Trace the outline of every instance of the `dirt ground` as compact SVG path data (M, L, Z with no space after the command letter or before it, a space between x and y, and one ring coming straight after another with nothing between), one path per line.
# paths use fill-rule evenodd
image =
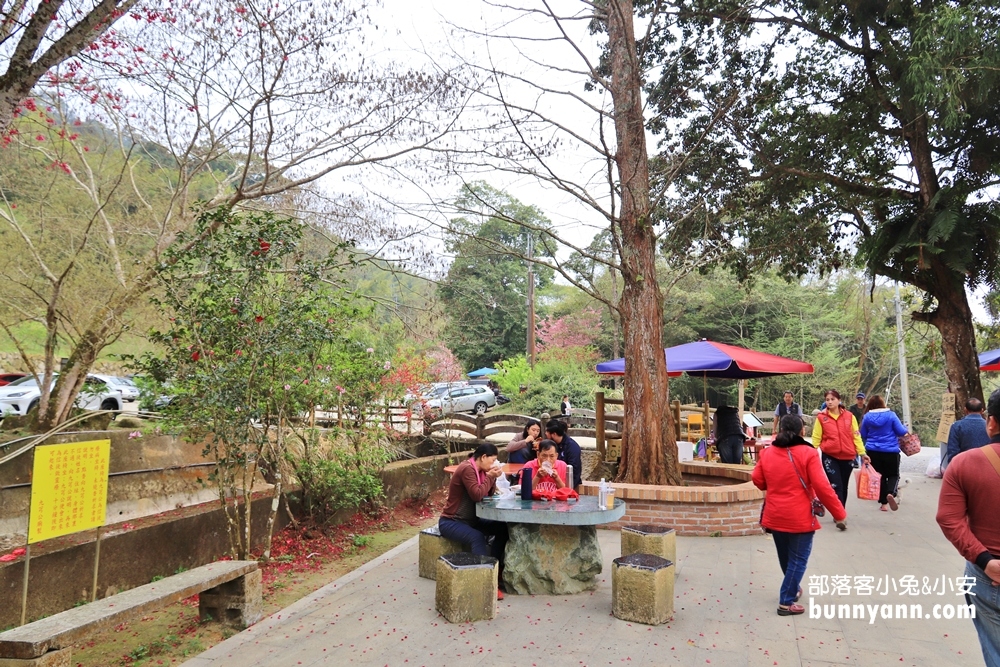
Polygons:
M394 508L384 508L375 514L358 513L344 523L332 527L301 524L298 529L290 525L273 539L271 562L261 565L263 572L263 599L265 616L274 613L396 546L436 522L445 501L445 490L439 490L424 501L406 501ZM72 649L72 663L78 667L107 667L115 665L168 665L182 663L230 636L235 631L213 621L199 622L197 595L96 636Z

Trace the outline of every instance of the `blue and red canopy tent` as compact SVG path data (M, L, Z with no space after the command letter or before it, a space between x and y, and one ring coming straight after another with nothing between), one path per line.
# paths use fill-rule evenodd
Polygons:
M710 378L745 379L790 374L810 374L814 372L813 364L705 339L664 349L668 372L672 377L683 373ZM625 359L621 358L597 364L596 370L599 374L612 375L625 375Z
M978 356L980 366L979 367L981 371L1000 371L1000 349L980 353Z

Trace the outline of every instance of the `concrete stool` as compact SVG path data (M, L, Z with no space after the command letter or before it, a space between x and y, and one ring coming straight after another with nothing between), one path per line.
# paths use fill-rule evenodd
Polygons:
M633 554L614 559L612 569L612 597L613 615L618 619L650 625L663 624L673 617L674 578L674 564L658 556L647 554Z
M621 556L627 556L633 554L649 554L658 556L676 564L676 542L674 529L653 525L641 525L639 526L623 527L620 532Z
M467 551L462 544L441 536L438 526L436 525L422 531L419 535L418 542L419 549L418 570L420 577L435 580L437 571L437 561L442 555Z
M468 553L455 553L441 556L437 562L435 607L450 623L460 623L494 619L497 613L498 562L496 558Z

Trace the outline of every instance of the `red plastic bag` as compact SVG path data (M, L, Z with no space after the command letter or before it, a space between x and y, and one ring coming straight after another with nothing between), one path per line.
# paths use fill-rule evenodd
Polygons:
M899 446L901 451L907 456L912 456L920 452L921 446L919 436L915 433L911 432L899 438Z
M857 494L859 499L864 500L878 500L880 491L881 475L868 463L863 462L861 467L856 473Z

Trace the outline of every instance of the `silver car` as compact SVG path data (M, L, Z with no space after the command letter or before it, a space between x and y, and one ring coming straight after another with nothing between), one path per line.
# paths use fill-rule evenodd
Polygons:
M117 376L101 374L92 374L105 381L111 388L120 392L124 401L129 402L135 401L139 398L140 392L138 388L132 380L128 378Z
M427 401L426 405L427 409L437 412L472 412L476 414L485 414L489 408L496 406L496 398L494 394L489 388L482 386L463 386L451 389L441 396Z

